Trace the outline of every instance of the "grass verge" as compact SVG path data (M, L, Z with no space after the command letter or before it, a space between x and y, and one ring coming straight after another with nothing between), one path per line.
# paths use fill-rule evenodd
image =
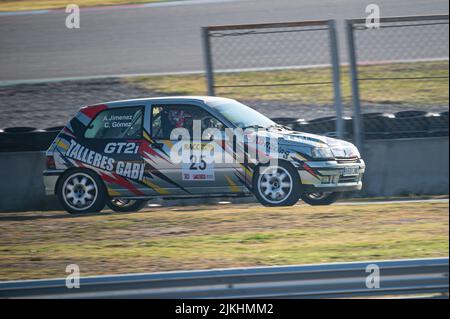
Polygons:
M449 96L448 87L448 61L435 61L431 62L398 63L359 66L359 78L385 79L381 80L360 81L361 103L368 105L404 105L409 107L414 106L448 105ZM298 84L327 82L331 81L331 68L321 67L323 68L315 68L291 70L259 71L232 73L219 73L215 75L215 85L220 86L216 90L217 95L230 97L241 100L266 101L277 101L285 103L293 102L306 105L333 105L333 84L296 85ZM205 95L205 76L199 74L190 75L174 75L147 77L136 77L125 79L129 83L156 92L161 95ZM341 83L344 102L351 102L351 94L348 67L342 67L341 71L342 77ZM226 87L235 84L248 85L243 87ZM278 84L273 86L247 86L250 85L263 85L265 84ZM414 78L414 80L402 79L398 78ZM387 78L395 78L395 80L384 80Z
M142 3L161 2L172 1L170 0L103 0L77 0L72 2L65 0L43 0L39 1L23 0L0 0L0 12L2 11L6 12L11 11L21 11L53 9L58 9L65 8L69 4L74 3L81 7L108 6L112 5L135 4Z
M9 213L0 215L0 280L64 277L66 264L78 263L82 275L111 274L225 267L297 264L347 261L447 256L449 239L448 224L448 203L402 203L377 205L313 207L302 205L286 208L268 208L252 205L234 205L213 207L157 208L137 213L72 216L62 212L43 212Z

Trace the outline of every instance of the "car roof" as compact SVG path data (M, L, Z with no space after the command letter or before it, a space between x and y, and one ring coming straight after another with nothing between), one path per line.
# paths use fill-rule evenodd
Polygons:
M171 96L169 97L157 97L147 98L133 99L114 101L107 102L98 104L105 104L111 107L120 106L135 106L141 103L151 102L166 103L175 103L202 102L209 105L209 102L219 102L223 101L224 102L231 99L221 97L207 96Z

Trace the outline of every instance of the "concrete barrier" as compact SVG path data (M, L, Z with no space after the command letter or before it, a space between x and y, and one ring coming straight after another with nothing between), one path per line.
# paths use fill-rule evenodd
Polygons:
M359 196L367 197L390 196L398 196L414 194L421 195L440 195L449 193L449 137L437 137L433 138L425 138L382 140L367 141L364 157L367 165L363 189Z
M444 195L449 193L449 137L444 137L430 138L385 140L374 140L366 142L366 148L364 156L367 166L363 190L352 195L359 197L369 197L398 196L414 194L421 195ZM0 211L15 211L61 209L54 196L45 196L42 176L42 172L45 166L45 157L44 152L24 152L0 153L0 204ZM217 203L221 198L212 198L210 199L193 199L173 200L167 201L169 205L181 204L186 205L202 203L202 204ZM233 202L251 202L255 200L251 197L229 200ZM160 200L154 201L161 204Z
M53 198L45 196L42 172L45 166L45 156L44 152L16 152L6 153L0 152L0 211L20 211L36 209L44 209L47 207L55 207Z

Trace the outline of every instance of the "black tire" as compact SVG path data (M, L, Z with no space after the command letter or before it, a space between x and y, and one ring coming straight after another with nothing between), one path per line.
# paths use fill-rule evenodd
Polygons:
M131 212L135 211L136 212L147 206L148 201L146 200L129 200L125 198L110 198L106 201L106 205L111 209L116 212Z
M314 206L324 206L329 205L337 201L337 200L340 196L340 193L336 192L328 193L319 192L315 193L304 193L300 196L303 201L308 204Z
M253 178L253 193L261 204L268 207L287 206L294 206L298 201L300 196L301 186L299 174L295 168L290 164L281 160L276 166L258 166L255 170ZM282 174L287 174L291 183L291 187L290 189L282 187L282 184L288 183L287 179L280 180L271 181L269 180L270 172L273 168ZM273 194L279 192L280 188L283 193L287 193L285 197L280 197L280 199L273 198ZM272 186L271 190L272 196L265 194L266 190ZM264 188L263 183L268 186ZM277 182L279 187L275 187Z
M105 207L106 193L105 187L99 176L93 172L87 169L74 169L66 172L59 178L57 189L57 196L59 201L65 210L72 214L96 213L101 211ZM80 201L82 205L76 205ZM84 200L86 204L82 204ZM92 190L91 186L95 187ZM88 195L92 196L89 199Z

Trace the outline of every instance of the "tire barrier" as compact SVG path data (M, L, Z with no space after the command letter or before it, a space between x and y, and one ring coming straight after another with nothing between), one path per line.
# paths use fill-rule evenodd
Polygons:
M379 139L413 138L422 137L437 137L448 136L449 132L449 118L448 111L437 113L431 113L423 111L402 111L394 114L384 113L366 113L362 115L362 121L366 140ZM45 151L59 132L65 126L55 126L41 130L31 127L11 127L0 130L0 152L31 151ZM330 116L310 120L282 117L272 118L275 122L298 131L335 137L336 125L336 117ZM353 135L353 122L351 117L344 117L345 139L352 139Z
M55 127L44 130L38 130L34 128L28 127L10 127L12 128L7 128L0 132L0 152L7 152L30 151L43 151L47 149L60 131L61 127L59 128Z
M390 138L390 133L389 129L390 121L394 120L396 115L384 113L366 113L362 115L362 121L364 129L366 139L381 139Z
M395 118L394 118L387 122L390 124L388 129L393 138L425 137L428 135L428 126L429 122L428 118L430 114L424 111L402 111L395 113Z
M271 119L278 124L285 125L283 126L291 127L292 129L293 122L295 119L288 117L276 117Z
M447 110L446 112L442 112L437 115L435 114L431 117L428 118L429 127L428 128L428 134L430 137L443 136L448 136L449 122L449 113Z
M336 137L336 116L327 116L329 117L324 117L307 121L302 120L300 121L296 121L294 125L293 124L293 129L310 133L319 134L331 137ZM349 117L344 117L344 126L346 134L345 134L344 138L351 138L352 126L352 119Z
M2 131L8 133L25 133L32 132L38 129L34 128L35 127L9 127L11 128L6 128Z
M433 113L422 111L402 111L394 114L384 113L366 113L362 114L362 122L366 140L381 139L413 138L422 137L444 137L449 135L449 124L448 111L437 113ZM330 116L307 121L304 119L273 118L274 121L298 131L335 137L336 117ZM349 117L344 117L345 138L350 140L353 136L353 120ZM282 119L282 121L277 120Z

